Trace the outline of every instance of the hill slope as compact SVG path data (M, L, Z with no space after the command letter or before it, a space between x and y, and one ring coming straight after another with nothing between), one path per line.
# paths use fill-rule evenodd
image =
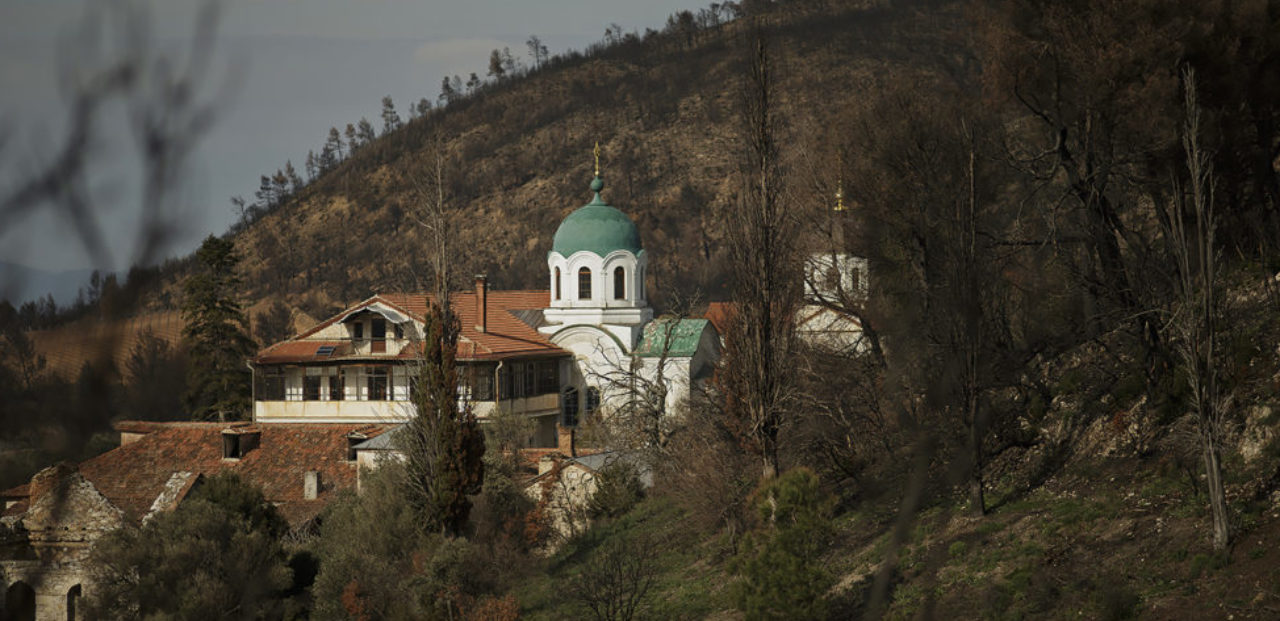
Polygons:
M590 58L571 57L525 77L489 86L473 96L437 110L364 147L290 201L236 235L254 297L316 295L323 304L348 303L380 290L416 288L424 269L426 235L413 216L422 203L418 189L429 182L437 154L444 157L450 207L455 210L457 275L487 272L496 288L544 287L546 253L559 220L589 199L593 143L600 142L606 199L635 218L651 257L650 286L660 306L673 292L723 294L724 270L717 210L734 199L736 162L736 105L743 73L740 66L742 25L732 22L682 38L670 35L648 37L596 51ZM794 204L811 208L828 201L840 172L827 136L831 116L889 78L935 80L953 61L943 56L950 8L923 13L906 10L843 8L833 14L789 13L774 36L780 110L785 126L785 158L798 173Z

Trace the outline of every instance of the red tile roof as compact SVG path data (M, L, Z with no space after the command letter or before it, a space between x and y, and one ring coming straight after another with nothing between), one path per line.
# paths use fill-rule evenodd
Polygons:
M517 317L510 311L546 308L550 300L548 291L487 291L486 331L480 331L476 291L452 293L451 303L460 323L461 331L457 357L461 360L491 360L542 355L569 355L565 351L551 344L546 337ZM349 359L353 357L350 342L308 338L354 311L378 303L385 304L422 322L435 296L420 293L410 294L399 293L376 295L328 319L293 339L275 344L261 351L254 361L260 364L311 362L332 359ZM360 357L369 360L413 359L419 352L407 348L395 357L373 355ZM325 344L338 347L331 356L316 356L317 349Z
M131 520L139 520L148 513L152 505L174 473L185 472L208 476L224 470L233 470L248 482L262 487L266 499L276 505L291 525L299 526L312 518L341 491L354 489L356 484L356 464L346 460L348 434L356 431L373 437L393 427L389 425L315 423L309 424L278 423L255 425L244 423L154 423L126 421L116 425L122 431L147 434L137 440L79 464L80 473ZM261 433L258 445L239 459L222 459L222 431L230 427L241 433ZM321 489L316 500L303 500L303 480L305 471L320 472Z
M710 321L721 336L726 334L732 320L734 312L734 302L710 302L704 316L704 318Z

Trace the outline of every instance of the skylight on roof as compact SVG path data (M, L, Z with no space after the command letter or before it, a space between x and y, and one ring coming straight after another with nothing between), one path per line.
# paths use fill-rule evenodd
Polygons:
M336 351L336 346L330 345L323 345L318 348L316 352L316 356L330 356Z

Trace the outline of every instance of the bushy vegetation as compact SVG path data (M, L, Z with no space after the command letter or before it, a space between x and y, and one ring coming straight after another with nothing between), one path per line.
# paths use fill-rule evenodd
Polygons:
M258 490L242 482L232 474L213 476L174 511L162 512L140 526L127 526L96 542L87 566L95 584L88 607L91 618L149 618L159 616L178 619L282 617L288 609L283 595L292 578L279 537L284 523Z

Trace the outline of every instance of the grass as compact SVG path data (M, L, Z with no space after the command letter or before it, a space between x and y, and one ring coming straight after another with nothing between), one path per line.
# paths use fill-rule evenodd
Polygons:
M725 557L724 551L708 549L719 544L716 538L709 539L682 526L682 512L670 502L659 499L646 499L628 513L612 521L598 523L581 535L568 542L545 562L544 570L520 585L515 594L522 605L521 618L533 620L545 619L588 618L584 609L566 595L565 585L580 576L594 553L608 542L628 538L644 538L656 542L655 581L647 599L646 618L677 619L696 619L730 607L724 587L728 580L721 564L702 559Z

